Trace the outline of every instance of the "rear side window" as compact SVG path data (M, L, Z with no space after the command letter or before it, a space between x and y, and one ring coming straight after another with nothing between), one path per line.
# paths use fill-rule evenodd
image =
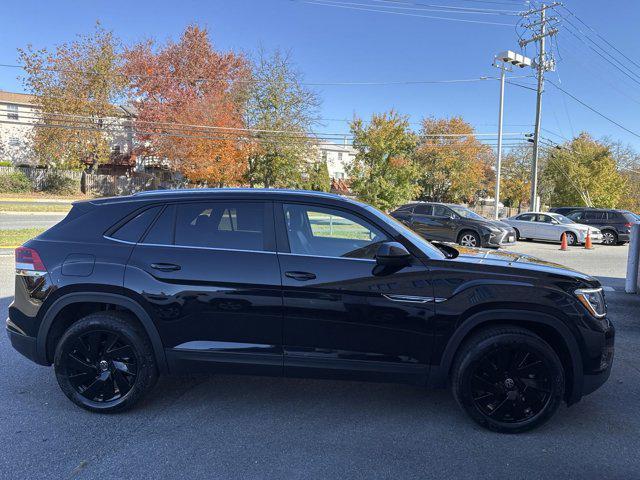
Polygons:
M432 205L419 204L421 205L415 205L414 212L415 214L426 215L432 215L433 208Z
M516 219L520 221L533 221L533 220L535 216L534 214L525 214L518 216Z
M111 238L135 243L138 242L151 223L159 212L161 208L159 205L155 207L149 208L139 213L132 218L110 235Z
M585 218L588 220L604 220L607 218L606 213L607 212L601 211L587 211L586 214Z
M181 246L193 246L217 248L264 251L264 228L265 208L263 203L225 202L182 204L177 206L175 233L175 244Z

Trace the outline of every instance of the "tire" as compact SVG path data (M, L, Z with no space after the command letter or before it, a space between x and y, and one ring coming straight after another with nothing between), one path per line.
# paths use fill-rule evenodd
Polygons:
M520 235L519 229L515 228L514 229L516 236L516 241L518 241L523 240Z
M479 235L475 232L470 230L464 230L458 235L457 243L463 246L468 247L477 248L481 247L481 239Z
M487 429L503 433L521 433L540 426L553 416L563 399L565 384L563 367L555 351L542 339L528 330L516 327L504 326L489 328L480 332L464 343L457 355L452 368L451 386L454 397L462 409L477 423Z
M570 246L574 246L578 245L578 239L576 234L572 232L564 232L566 233L567 241L567 245Z
M134 406L156 383L158 376L158 371L152 347L146 333L136 324L134 319L123 312L111 311L105 311L91 314L74 323L62 336L56 347L54 361L54 365L57 381L65 395L75 404L89 411L107 413L124 411Z
M603 238L603 242L601 242L605 245L616 245L618 242L618 236L616 232L612 230L607 229L602 231Z

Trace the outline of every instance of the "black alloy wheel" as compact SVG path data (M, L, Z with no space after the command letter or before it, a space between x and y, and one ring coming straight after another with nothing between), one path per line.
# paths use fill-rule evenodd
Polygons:
M561 362L553 349L538 336L527 330L516 327L505 326L490 328L477 334L463 346L454 363L451 382L454 395L461 407L479 424L491 430L507 433L517 433L533 429L548 420L556 411L564 395L564 374Z
M137 360L132 345L116 333L104 330L93 330L75 337L61 360L61 365L70 382L80 395L92 402L113 402L123 397L131 390L137 375Z
M550 401L552 384L550 372L536 352L522 347L513 348L509 347L503 347L492 351L478 362L472 376L472 395L475 407L483 414L500 422L511 423L523 422L539 414Z
M134 320L117 312L100 312L88 316L75 323L65 332L57 346L54 362L57 380L61 388L68 398L78 405L91 411L112 412L124 410L134 405L155 382L157 375L152 349L145 335L137 329Z

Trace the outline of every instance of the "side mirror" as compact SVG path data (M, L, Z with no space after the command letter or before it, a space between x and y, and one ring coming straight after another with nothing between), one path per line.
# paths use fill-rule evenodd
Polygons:
M402 268L411 264L412 256L403 245L397 242L385 242L380 245L376 253L375 259L378 265L390 267L398 267Z

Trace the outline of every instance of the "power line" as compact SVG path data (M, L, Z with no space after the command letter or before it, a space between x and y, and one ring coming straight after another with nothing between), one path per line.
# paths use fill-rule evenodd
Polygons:
M180 128L186 131L194 131L207 130L233 133L284 134L294 137L301 137L305 138L312 136L317 139L332 140L339 140L354 137L350 134L323 132L305 132L293 130L282 130L262 129L243 127L231 127L197 124L190 124L175 122L169 122L128 119L126 120L136 124L146 124L145 128L154 127ZM125 130L128 126L109 119L114 117L98 117L87 115L69 114L54 112L46 113L18 113L23 118L38 121L48 117L55 117L48 119L53 122L73 122L92 125L100 124L103 128L110 126ZM491 132L473 132L465 133L420 134L421 137L434 138L461 138L494 137L499 134ZM34 124L29 122L22 122L14 120L5 122L15 124L28 126ZM508 136L523 136L527 132L509 132L502 134ZM10 114L16 112L0 108L0 112ZM48 123L52 128L63 123Z
M332 4L336 4L387 9L405 10L421 12L433 12L442 13L478 15L498 15L517 16L519 12L513 11L510 13L478 9L473 9L461 7L447 7L437 6L426 4L422 4L411 2L391 2L388 0L371 0L377 4L353 2L342 0L318 0L324 3Z
M423 3L410 1L392 0L371 0L379 3L396 4L411 5L415 6L434 7L445 8L451 10L465 11L482 13L489 12L498 15L518 15L519 11L511 10L468 7L463 7L448 5L442 5Z
M593 107L587 104L575 96L556 84L550 80L548 80L550 84L574 100L598 115L615 125L633 135L640 138L640 134L628 128L604 114L599 111Z
M454 79L430 80L383 81L359 81L337 82L301 82L302 85L311 86L375 86L398 85L442 84L479 82L489 80L497 80L499 77L485 76L481 76L476 78ZM142 78L158 78L208 82L221 82L221 80L204 77L196 77L165 75L157 75L129 74L121 72L116 74L123 77ZM84 70L80 70L49 68L43 68L40 70L61 73L70 73L85 74L89 76L104 76L105 74ZM15 68L25 70L24 65L0 63L0 68ZM233 80L243 83L256 83L256 80ZM513 76L512 78L526 78L529 76Z
M341 5L328 3L324 3L328 0L302 0L303 3L307 3L312 5L323 6L346 9L382 13L392 15L397 15L413 17L433 19L449 21L454 21L467 23L482 24L497 26L507 26L512 27L514 24L498 22L490 22L479 20L465 19L449 17L444 17L429 15L425 15L403 12L397 12L372 8L359 7L347 5Z
M594 29L587 24L582 20L572 11L563 4L562 7L572 16L587 28L594 33L594 34L627 60L640 69L640 65L626 55L614 45L601 35Z

